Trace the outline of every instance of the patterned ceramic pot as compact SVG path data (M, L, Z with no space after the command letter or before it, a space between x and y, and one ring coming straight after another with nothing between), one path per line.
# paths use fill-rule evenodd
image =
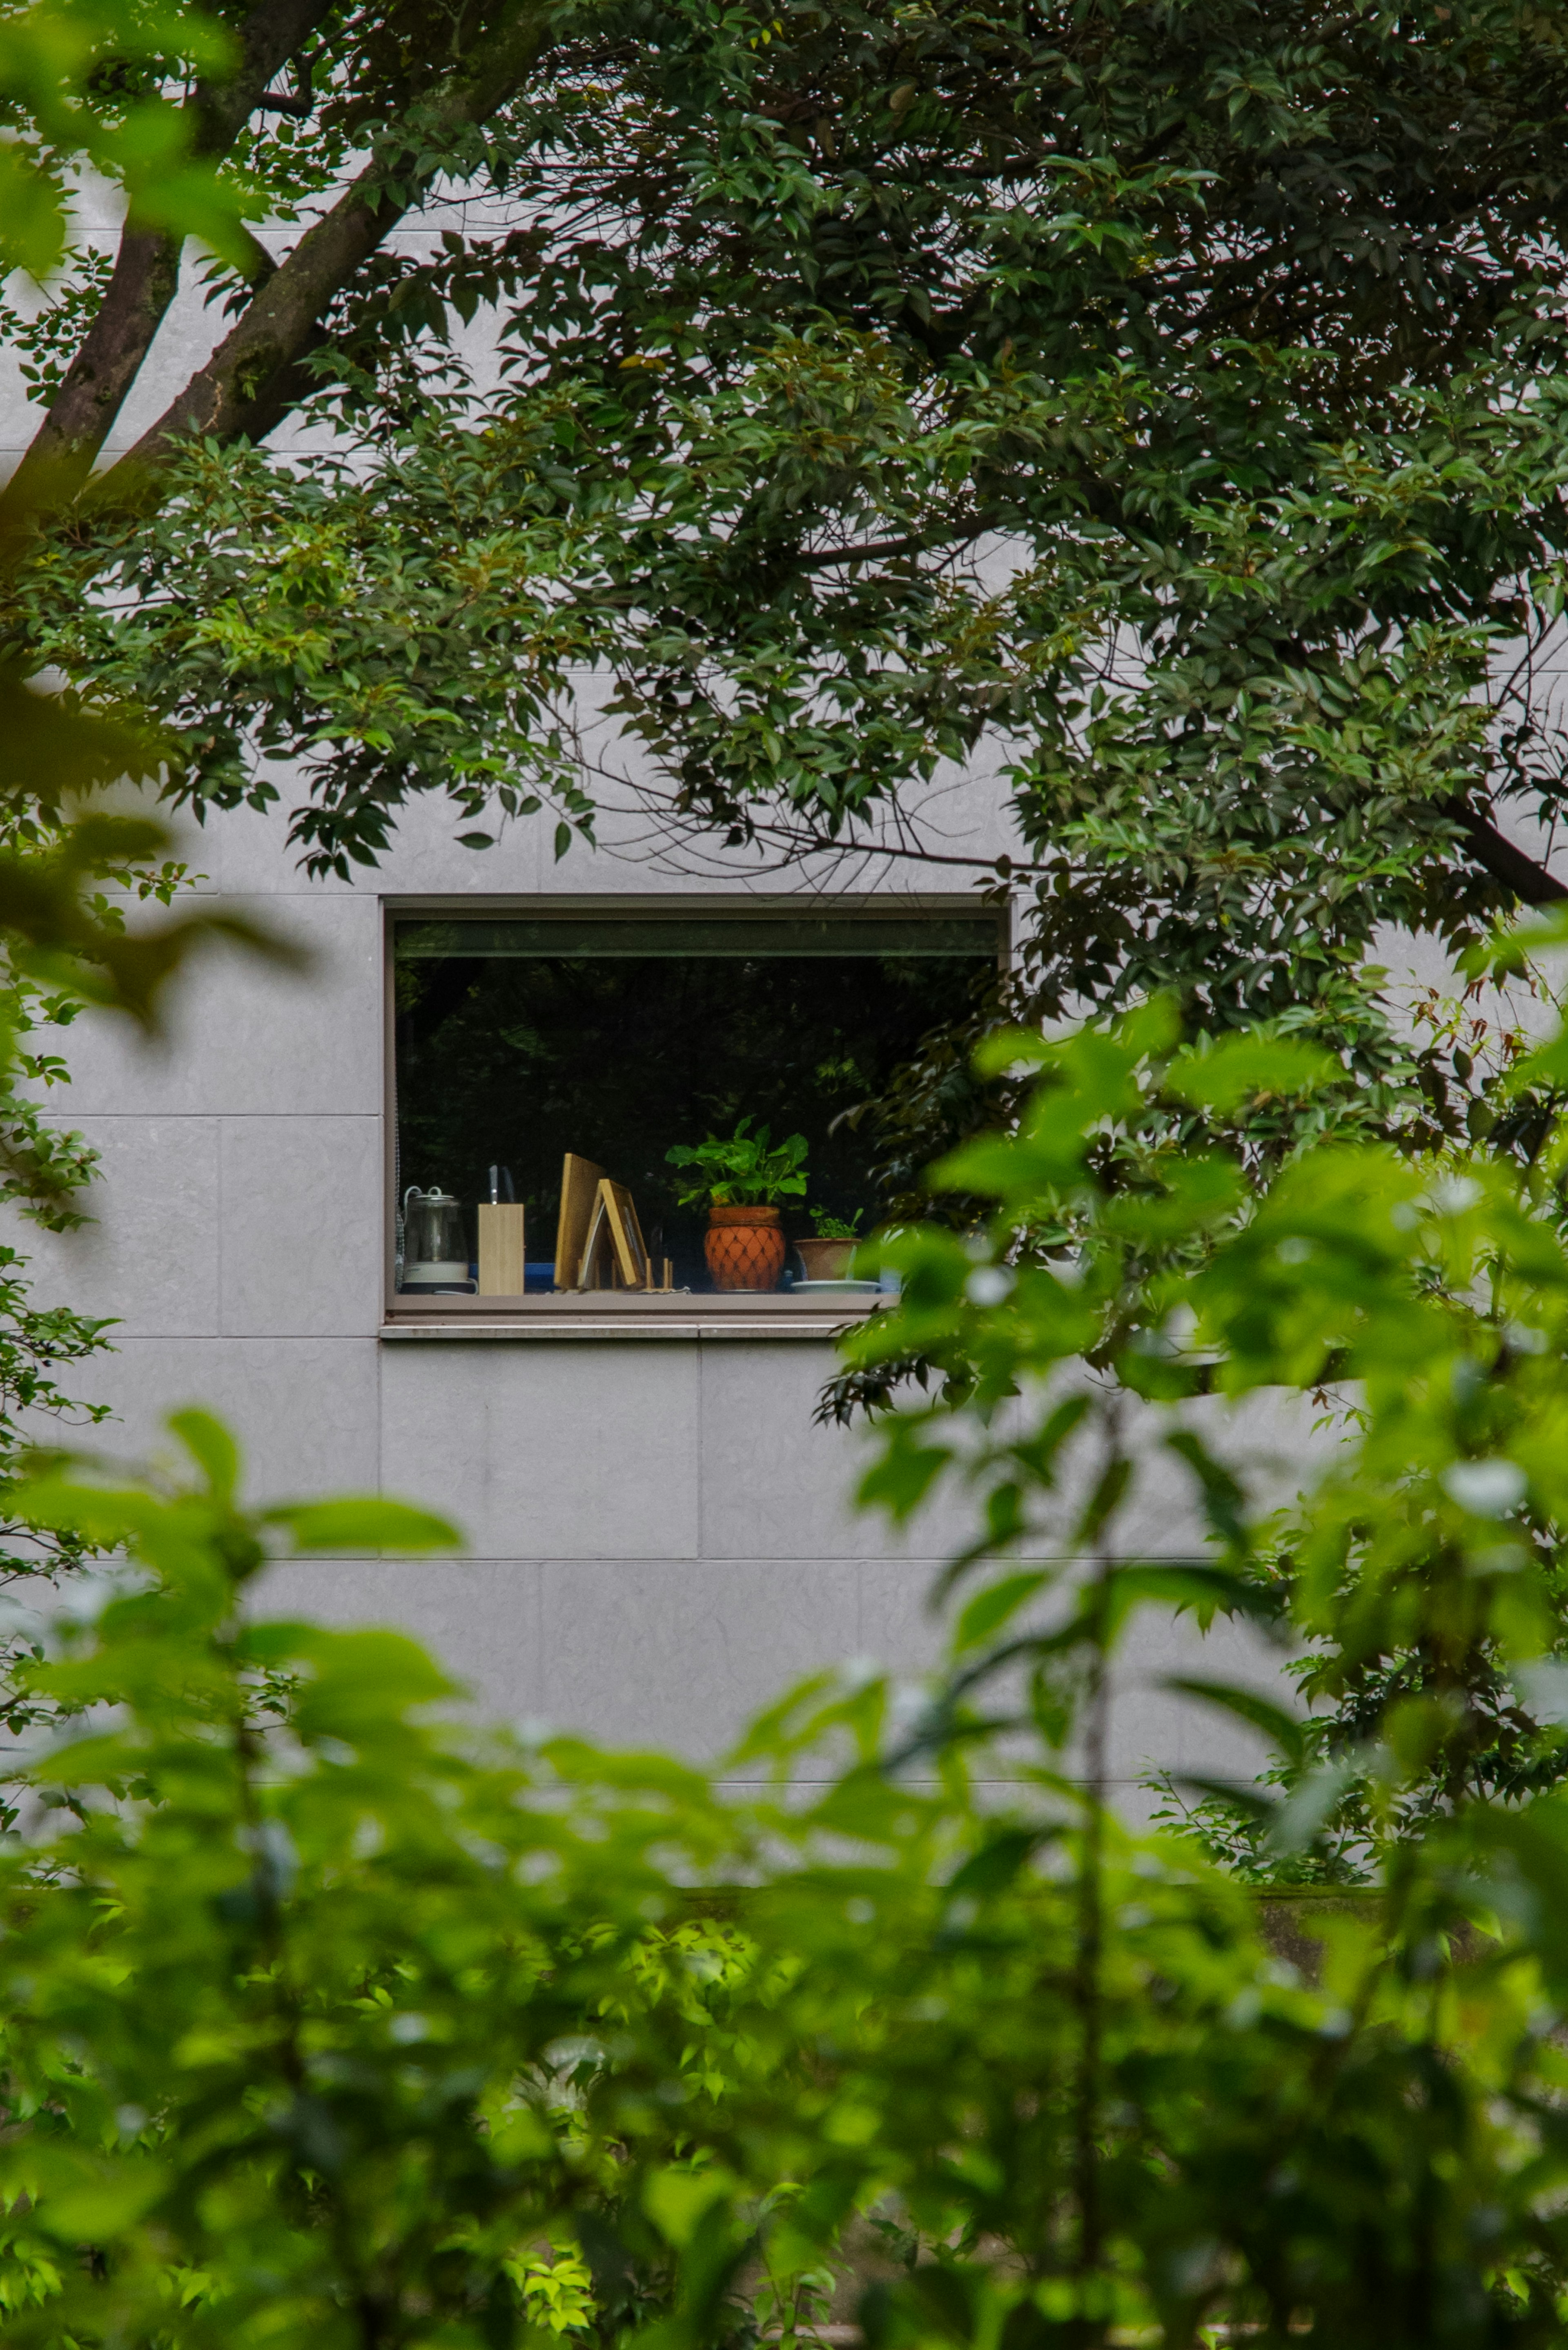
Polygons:
M770 1292L777 1287L784 1267L787 1250L779 1207L765 1205L712 1205L705 1243L706 1262L716 1288L722 1291Z

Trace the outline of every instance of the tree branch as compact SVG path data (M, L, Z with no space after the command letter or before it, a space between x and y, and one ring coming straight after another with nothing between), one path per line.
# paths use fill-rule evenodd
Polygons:
M239 32L241 64L228 81L219 86L198 85L193 102L199 120L197 151L208 155L225 152L262 103L276 103L269 95L274 78L329 13L334 0L261 0Z
M158 333L178 286L181 242L162 231L137 229L133 218L126 225L106 296L37 432L0 499L0 513L18 514L74 496L87 478ZM227 152L280 69L327 14L333 0L261 0L239 33L240 59L234 72L222 85L199 84L192 100L197 125L194 151L209 158Z
M1556 879L1548 869L1511 842L1491 823L1459 803L1451 803L1448 811L1460 828L1467 846L1478 862L1523 903L1534 907L1568 900L1568 886Z
M193 435L227 440L261 438L281 420L308 384L300 364L325 338L323 320L332 301L437 175L447 138L492 116L516 90L542 52L553 24L548 0L527 0L506 32L482 49L462 80L448 87L410 125L410 154L392 190L386 190L389 164L385 152L372 161L335 206L308 230L218 348L160 418L95 489L95 501L136 504L147 494L149 477L183 438Z
M994 525L983 520L970 525L928 534L909 535L811 552L794 558L788 567L797 572L809 572L868 560L893 559L906 555L931 552L940 547L970 544Z

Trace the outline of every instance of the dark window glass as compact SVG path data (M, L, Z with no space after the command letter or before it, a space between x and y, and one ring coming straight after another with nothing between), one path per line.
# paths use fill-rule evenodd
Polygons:
M472 1246L473 1211L493 1162L509 1167L527 1214L527 1258L535 1266L553 1258L563 1153L576 1152L630 1188L651 1253L672 1259L677 1286L706 1289L703 1209L680 1209L669 1146L732 1133L739 1118L808 1140L808 1194L781 1203L791 1237L808 1232L813 1206L875 1226L881 1213L872 1178L873 1138L842 1114L879 1092L928 1032L962 1014L997 970L998 929L986 916L802 918L761 914L753 918L407 919L394 929L399 1186L441 1187L463 1203Z

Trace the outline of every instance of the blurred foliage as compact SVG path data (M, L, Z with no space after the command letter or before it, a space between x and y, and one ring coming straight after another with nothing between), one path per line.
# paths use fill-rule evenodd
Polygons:
M242 224L248 191L198 151L196 116L184 103L200 72L220 70L232 60L232 44L215 12L182 5L178 0L10 0L0 13L0 122L10 135L0 147L0 277L19 267L40 282L58 266L77 234L74 220L84 167L123 192L131 223L202 237L214 250L245 261L250 242Z
M0 931L14 973L128 1013L145 1028L156 1025L158 990L197 944L223 934L287 959L285 948L241 920L196 910L131 931L100 884L169 904L183 868L150 863L168 842L165 828L141 815L105 814L84 804L113 785L161 784L171 747L138 695L44 687L37 676L45 662L13 635L0 654ZM0 121L10 133L0 148L0 274L22 268L43 279L60 259L68 237L71 192L84 168L101 173L123 192L131 222L234 246L243 191L221 192L209 163L195 158L196 115L165 92L170 79L221 68L230 58L229 36L209 15L176 5L98 5L98 0L36 0L0 10ZM40 486L5 514L0 534L0 589L11 589L47 495ZM102 292L102 262L89 247L80 265ZM27 325L8 308L4 321L26 338Z
M731 1795L685 1762L462 1731L446 1678L406 1638L277 1620L253 1590L271 1557L455 1546L438 1519L382 1501L245 1507L233 1440L200 1413L177 1418L186 1471L118 1488L68 1465L47 1468L17 1495L24 1516L120 1555L87 1604L41 1622L29 1690L87 1718L25 1759L16 1830L0 1855L0 2170L6 2339L21 2345L792 2345L841 2307L873 2345L1292 2343L1310 2337L1358 2350L1558 2342L1568 2309L1562 2045L1568 1805L1556 1791L1501 1802L1469 1783L1383 1847L1378 1897L1320 1915L1304 1970L1270 1950L1251 1894L1179 1837L1127 1838L1106 1809L1109 1708L1121 1636L1140 1607L1268 1613L1252 1555L1267 1526L1192 1419L1199 1365L1222 1392L1314 1381L1331 1357L1366 1382L1367 1413L1306 1507L1293 1607L1326 1645L1490 1639L1516 1675L1541 1666L1553 1631L1543 1541L1562 1505L1562 1350L1497 1339L1501 1327L1561 1336L1568 1258L1518 1191L1429 1201L1388 1152L1326 1144L1314 1180L1286 1180L1192 1281L1168 1268L1239 1180L1216 1159L1173 1161L1163 1183L1096 1204L1089 1138L1135 1112L1151 1066L1199 1098L1312 1076L1300 1055L1255 1039L1195 1055L1150 1014L1137 1034L1085 1034L1057 1049L1023 1131L964 1171L997 1201L996 1250L981 1262L940 1229L903 1237L907 1315L943 1326L999 1405L1017 1369L1070 1364L1092 1325L1122 1326L1123 1388L1085 1387L960 1434L950 1413L888 1430L867 1492L908 1520L939 1473L966 1473L985 1504L944 1667L923 1690L831 1672L782 1698L725 1761ZM1210 1514L1219 1547L1204 1564L1133 1555L1136 1406ZM1369 1767L1386 1812L1462 1731L1439 1687L1385 1712ZM1094 1225L1075 1282L1008 1276L1002 1237L1049 1197ZM1322 1843L1321 1771L1272 1811L1282 1852ZM1136 1253L1160 1261L1164 1319L1117 1307ZM1495 1325L1462 1301L1482 1256L1511 1321ZM1216 1686L1214 1700L1288 1738L1259 1692ZM1086 1571L1036 1566L1037 1544Z

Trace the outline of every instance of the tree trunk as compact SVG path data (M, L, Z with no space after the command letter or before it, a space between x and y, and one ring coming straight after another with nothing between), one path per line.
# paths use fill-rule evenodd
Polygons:
M0 500L0 513L18 515L39 505L69 501L87 478L154 340L178 286L181 242L161 231L139 228L128 221L106 296L39 429ZM250 14L239 34L240 61L234 74L222 85L199 84L192 102L197 122L194 152L212 158L227 152L277 73L329 11L333 0L267 0Z
M0 500L6 511L17 515L41 505L67 503L81 486L137 376L178 287L181 241L163 232L126 229L121 236L114 270L100 307L44 420Z
M308 385L299 363L323 340L328 307L434 178L445 135L485 120L515 92L545 47L553 19L545 0L531 0L506 32L483 49L461 81L450 86L409 126L421 151L417 177L411 153L402 170L383 151L331 211L309 229L212 356L160 418L109 473L94 495L115 504L138 505L155 496L154 472L180 440L193 434L223 440L258 439L279 423ZM395 175L396 192L379 192Z

